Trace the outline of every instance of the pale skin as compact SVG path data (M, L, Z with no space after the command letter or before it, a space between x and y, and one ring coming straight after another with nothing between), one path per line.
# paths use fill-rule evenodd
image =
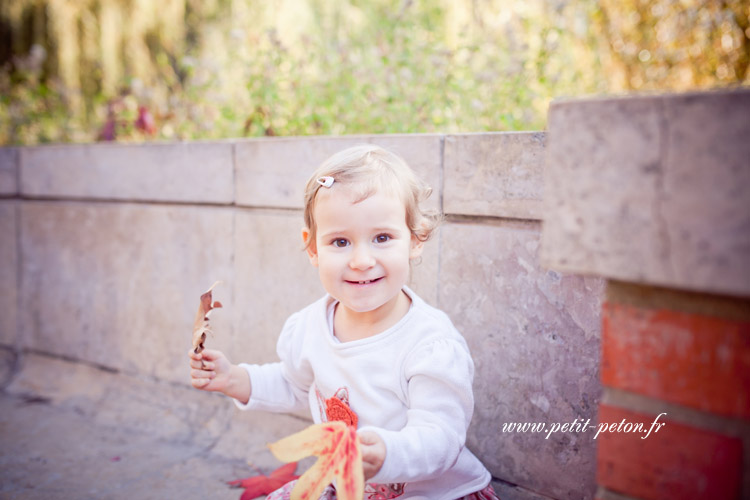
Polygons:
M405 209L403 203L396 198L377 193L363 201L355 204L345 190L320 191L314 213L317 228L314 241L310 241L312 232L306 227L302 232L311 264L318 267L323 285L329 293L340 301L334 314L334 334L343 342L365 338L383 331L397 323L409 310L410 300L402 290L408 275L409 261L421 254L423 243L412 235L405 222ZM248 403L252 392L251 382L245 370L229 361L223 352L206 348L202 353L189 352L192 384L197 389L220 392L243 403ZM365 481L371 478L382 468L386 454L385 444L376 432L359 432Z

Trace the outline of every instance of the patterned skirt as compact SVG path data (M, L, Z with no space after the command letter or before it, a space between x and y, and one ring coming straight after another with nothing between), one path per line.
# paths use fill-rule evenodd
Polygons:
M465 496L456 500L500 500L491 485L489 485L480 491ZM290 500L291 492L297 481L291 481L279 489L269 494L265 500ZM337 500L336 491L333 485L328 485L319 498L319 500ZM373 491L366 491L365 500L384 500L396 497L386 495ZM371 485L368 485L368 490L371 490Z

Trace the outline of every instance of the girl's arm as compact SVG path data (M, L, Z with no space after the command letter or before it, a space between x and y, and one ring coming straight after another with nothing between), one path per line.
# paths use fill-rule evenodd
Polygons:
M438 340L419 347L409 355L404 367L407 381L409 406L406 426L397 431L373 427L363 427L359 432L372 431L380 437L385 445L385 459L372 481L380 483L407 482L439 476L454 465L465 444L466 433L473 413L473 396L472 392L473 364L470 354L462 343L451 340Z
M197 354L191 349L189 353L191 370L191 382L194 387L202 390L220 392L244 404L248 403L252 391L250 379L246 370L236 365L231 364L225 355L220 351L206 349Z

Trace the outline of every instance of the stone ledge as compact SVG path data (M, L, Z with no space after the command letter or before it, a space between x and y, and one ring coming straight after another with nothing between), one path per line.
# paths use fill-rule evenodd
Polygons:
M18 298L19 294L18 287L18 269L20 257L18 250L17 214L19 210L17 200L0 200L0 244L0 281L3 285L0 289L0 308L3 312L3 319L0 325L0 343L15 344L18 330Z
M203 143L110 144L64 145L20 148L20 194L31 197L50 197L207 203L229 204L233 202L233 145L229 142Z
M12 147L0 147L0 195L18 195L18 148Z
M320 163L333 154L346 148L360 144L376 144L390 150L399 155L433 188L433 194L428 201L427 206L434 209L439 209L441 164L441 135L419 135L346 136L336 137L307 137L256 139L238 142L236 146L236 163L237 167L236 190L237 204L247 206L302 209L304 185L311 173Z
M733 91L608 99L571 100L552 103L549 114L549 142L545 175L545 209L541 258L544 266L563 271L590 274L631 282L720 294L750 296L750 213L747 209L746 194L750 189L750 143L747 139L750 121L750 89Z
M444 161L444 210L446 214L487 216L539 220L543 213L543 179L545 132L520 132L515 133L493 133L454 135L447 136L445 140Z

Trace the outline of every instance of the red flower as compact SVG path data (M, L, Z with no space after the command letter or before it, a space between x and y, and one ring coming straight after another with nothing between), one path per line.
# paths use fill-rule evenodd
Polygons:
M149 135L154 135L156 132L156 127L154 118L151 112L144 106L140 106L138 112L138 116L135 122L135 127L140 130Z
M357 415L353 412L349 406L336 396L335 396L325 400L326 406L326 415L329 421L341 421L350 426L357 427L358 419Z

